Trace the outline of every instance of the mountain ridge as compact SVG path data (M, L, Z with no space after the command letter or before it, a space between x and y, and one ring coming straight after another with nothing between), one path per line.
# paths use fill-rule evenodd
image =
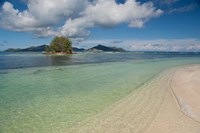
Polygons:
M101 51L106 52L124 52L126 51L122 48L112 47L105 46L100 44L98 45L93 47L86 50L88 52L103 52Z
M91 48L86 49L82 48L72 47L73 51L76 52L125 52L125 50L121 48L114 47L110 47L102 45L98 44L100 45L95 46ZM45 51L45 49L47 45L41 45L39 46L32 46L25 48L9 48L3 51L6 52L41 52Z

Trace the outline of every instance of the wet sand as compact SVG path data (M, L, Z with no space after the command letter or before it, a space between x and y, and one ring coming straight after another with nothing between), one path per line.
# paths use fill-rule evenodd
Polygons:
M200 122L199 124L200 116L200 65L191 65L193 66L181 67L168 70L161 73L135 90L130 94L116 103L102 111L101 113L80 123L69 130L65 132L80 133L200 133Z

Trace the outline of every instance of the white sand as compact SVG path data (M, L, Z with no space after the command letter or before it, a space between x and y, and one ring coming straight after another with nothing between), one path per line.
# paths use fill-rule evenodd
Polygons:
M177 70L173 78L172 87L174 94L175 95L180 106L182 112L186 115L200 123L200 66L193 66L189 67Z
M66 132L79 133L200 133L200 122L199 124L200 116L200 66L196 65L188 67L172 69L168 71L162 73L133 92L128 96L106 109L96 116L89 119L80 123Z
M149 127L145 132L148 133L200 133L200 123L195 119L199 119L198 118L196 114L200 114L200 110L193 110L194 108L197 109L200 105L200 96L197 96L197 93L192 90L199 88L200 90L200 84L197 84L197 81L200 82L200 79L197 80L198 76L192 76L193 74L191 73L198 73L200 72L200 68L196 69L197 66L193 66L191 67L187 67L176 69L176 70L172 76L171 83L171 87L168 92L167 90L166 98L157 115ZM187 70L192 70L190 69L195 70L192 72ZM192 86L195 88L190 88ZM193 117L192 119L189 117Z

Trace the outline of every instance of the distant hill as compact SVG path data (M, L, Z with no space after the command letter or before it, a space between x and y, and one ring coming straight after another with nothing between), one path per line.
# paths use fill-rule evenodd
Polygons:
M102 45L97 45L97 46L90 48L86 50L82 48L72 47L74 48L72 48L74 52L125 52L125 50L121 48L113 47L109 47ZM39 46L33 46L26 48L22 49L18 48L10 48L4 51L5 52L40 52L45 51L45 47L48 45L43 45Z
M48 45L43 45L39 46L33 46L26 48L22 49L18 48L10 48L4 51L5 52L40 52L45 51L45 47ZM74 47L72 48L74 52L82 52L86 49L80 48L78 48Z
M39 46L33 46L26 48L22 49L18 48L14 49L16 48L10 48L4 51L5 52L40 52L45 51L45 47L48 45L43 45Z
M75 52L83 52L85 49L82 48L72 47L72 50Z
M87 49L86 52L102 52L100 51L107 52L125 52L125 50L121 48L113 47L109 47L102 45L97 45L97 46Z

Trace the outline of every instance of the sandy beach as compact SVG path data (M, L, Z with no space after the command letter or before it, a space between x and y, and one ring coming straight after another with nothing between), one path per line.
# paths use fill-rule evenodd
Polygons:
M170 69L163 72L141 86L126 97L111 106L107 108L97 115L86 120L80 123L69 130L65 132L88 133L200 133L200 88L200 65L192 65L190 66L182 67Z

